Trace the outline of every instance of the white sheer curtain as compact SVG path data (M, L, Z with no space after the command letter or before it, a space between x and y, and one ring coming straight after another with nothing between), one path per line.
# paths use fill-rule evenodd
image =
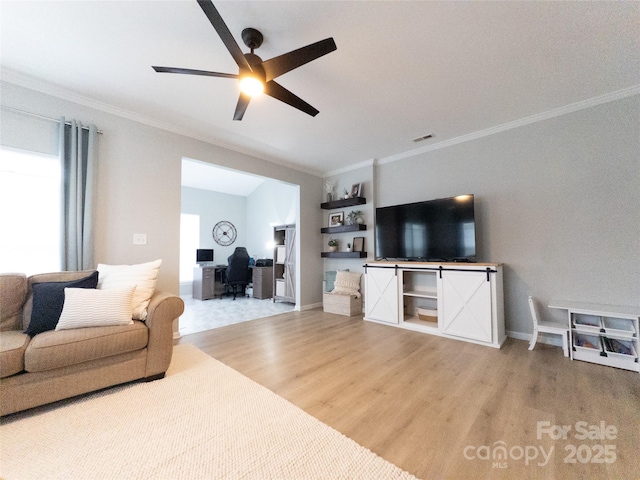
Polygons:
M63 176L61 230L61 265L63 270L81 270L95 268L94 259L94 195L96 179L97 161L97 130L94 125L84 126L78 122L61 118L59 126L60 152Z

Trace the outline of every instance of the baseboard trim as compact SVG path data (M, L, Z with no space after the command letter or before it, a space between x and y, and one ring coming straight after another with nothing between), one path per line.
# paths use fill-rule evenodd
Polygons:
M305 311L323 307L322 306L322 302L317 303L311 304L310 304L300 307L300 311Z
M543 333L539 333L537 343L542 343L562 347L562 343L557 335L547 335ZM507 337L525 341L530 342L533 334L514 331L506 331Z

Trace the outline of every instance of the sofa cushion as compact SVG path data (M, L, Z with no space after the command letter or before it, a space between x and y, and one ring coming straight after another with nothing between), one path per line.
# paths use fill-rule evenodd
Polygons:
M32 337L38 334L46 331L55 329L62 311L64 302L64 289L68 287L73 288L86 288L95 289L98 282L98 272L94 272L88 276L80 279L66 282L43 282L33 284L33 304L30 322L25 332Z
M136 289L133 299L133 307L132 318L142 320L146 319L147 313L147 308L151 297L154 293L159 271L162 261L161 259L155 261L133 265L114 265L98 264L97 268L100 274L100 278L98 286L99 289L105 289L126 287L135 285Z
M14 273L2 273L0 276L0 331L13 330L22 330L22 310L27 294L27 279L24 274Z
M131 325L96 327L44 332L32 338L25 352L25 371L30 372L45 371L124 353L135 351L146 347L148 340L148 329L145 324L139 321L134 321Z
M56 327L56 330L102 326L132 324L132 299L136 286L103 290L76 288L65 288L65 297L63 309Z
M18 330L11 330L9 331L3 331L0 335L0 378L4 378L20 372L24 370L24 354L30 339L28 335Z

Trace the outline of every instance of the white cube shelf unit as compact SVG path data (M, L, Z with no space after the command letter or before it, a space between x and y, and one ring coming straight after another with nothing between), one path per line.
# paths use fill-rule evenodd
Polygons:
M568 324L570 328L570 351L572 360L580 360L618 368L640 372L639 354L640 350L639 338L640 308L604 305L558 300L552 300L549 304L550 308L566 310L568 315Z
M365 320L480 344L500 348L506 339L504 320L502 266L494 263L385 262L377 261L365 264Z

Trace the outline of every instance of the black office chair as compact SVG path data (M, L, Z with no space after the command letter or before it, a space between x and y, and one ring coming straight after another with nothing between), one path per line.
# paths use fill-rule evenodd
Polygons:
M250 282L250 274L249 265L250 257L245 247L236 247L234 253L228 257L228 266L226 272L226 284L232 289L233 297L234 301L240 287L242 293Z

